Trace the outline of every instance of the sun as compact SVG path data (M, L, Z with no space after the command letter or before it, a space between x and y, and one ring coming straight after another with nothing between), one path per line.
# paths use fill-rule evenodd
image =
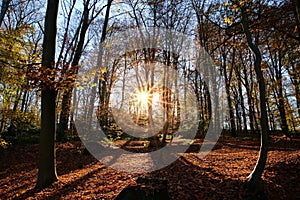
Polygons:
M147 104L149 99L151 98L149 98L150 94L148 92L144 91L139 91L141 92L136 93L136 97L138 102L144 105L145 104Z
M137 105L138 106L143 110L147 109L148 105L148 102L149 104L151 98L150 97L150 93L146 91L142 91L144 90L140 91L139 91L135 93L135 97Z
M149 107L150 106L155 106L153 107L159 106L161 102L160 101L160 94L153 90L146 91L144 90L138 90L133 94L134 98L133 97L132 101L135 102L135 106L139 108L144 111L146 111Z

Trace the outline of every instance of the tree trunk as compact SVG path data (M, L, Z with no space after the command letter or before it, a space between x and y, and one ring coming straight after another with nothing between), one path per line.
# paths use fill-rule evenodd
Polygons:
M58 139L61 141L65 141L67 139L66 134L68 131L68 125L70 116L71 106L71 102L74 85L75 79L73 79L71 83L65 91L64 90L62 105L62 110L60 115L59 130L59 135ZM89 9L88 7L89 1L86 1L84 7L83 18L81 28L79 40L75 51L74 57L71 64L71 70L70 70L72 74L68 74L68 76L77 75L78 71L78 65L83 51L85 39L88 28L90 24L89 17Z
M1 26L4 19L6 13L9 7L9 5L11 1L12 0L3 0L2 2L0 16L0 26Z
M271 110L270 106L270 102L267 102L267 107L269 118L269 126L270 130L274 131L275 130L275 126L274 115Z
M102 32L100 42L100 47L97 60L97 67L102 67L102 57L103 55L102 48L101 44L102 45L106 38L107 28L109 19L110 9L112 2L112 0L108 0L107 2L107 6L104 23L102 28ZM93 81L93 85L92 89L90 101L88 107L89 105L88 115L87 117L88 127L91 127L92 118L94 110L94 102L95 104L97 86L95 86L99 84L99 88L101 87L100 84L98 74L96 74ZM126 57L125 58L126 60ZM125 76L124 77L125 79Z
M244 63L243 64L243 72L245 79L245 83L244 85L246 89L247 101L248 101L249 115L249 121L250 131L253 135L254 131L254 117L253 117L254 115L252 107L252 96L251 94L252 88L249 83L247 76L248 76L246 67ZM242 61L242 53L240 56L240 57Z
M39 151L38 177L36 187L43 188L48 186L57 180L56 168L55 143L56 116L56 90L50 86L46 83L43 89L42 87L41 100L41 129ZM56 44L56 31L58 6L59 2L58 0L48 0L47 7L45 22L45 28L43 44L42 66L50 69L54 69L55 50Z
M254 169L248 177L247 187L251 190L255 190L258 189L262 174L267 160L268 146L268 122L267 118L266 99L265 93L266 93L265 87L265 83L263 75L261 68L261 62L262 60L260 51L258 47L252 40L252 36L250 31L247 17L246 12L244 7L241 7L242 21L243 30L247 40L247 43L254 55L255 60L254 63L254 67L257 77L259 85L260 110L261 118L260 122L261 128L261 144L260 148L259 157L256 164Z
M271 55L270 57L271 59L273 70L270 70L272 75L271 76L273 82L277 83L277 87L274 87L273 89L276 103L279 111L281 122L281 129L283 133L284 134L288 137L290 137L289 132L287 121L285 106L285 104L283 92L283 86L282 77L283 79L282 72L283 68L282 61L281 50L278 49L273 52L270 50L269 50ZM275 55L273 56L272 57L272 52ZM277 95L277 99L276 97Z
M277 89L279 90L278 93L279 102L278 107L280 115L281 121L281 128L284 134L288 137L290 137L287 121L286 117L285 108L285 104L284 100L283 91L282 77L280 77L278 85L279 88Z
M242 111L243 123L243 132L246 133L247 131L247 121L245 107L244 99L243 95L242 84L242 79L241 75L238 70L236 66L236 71L238 78L238 90L240 98L240 102Z
M300 117L300 87L297 85L295 85L295 93L297 105L298 113L298 117Z
M225 53L222 53L223 62L222 67L224 71L224 73L225 89L226 93L228 106L229 112L230 130L232 136L235 137L236 137L236 124L234 118L234 111L233 109L231 96L230 91L230 85L232 74L232 72L233 68L230 69L229 77L227 74L226 61L227 60L226 57Z
M27 108L26 110L27 107L27 105L26 102L27 104L27 99L29 95L28 94L28 90L25 90L22 96L21 110L22 112L26 112Z
M57 141L64 142L67 140L67 135L69 119L71 103L72 88L67 88L65 92L64 90L62 102L62 109L60 114L60 118L57 133Z

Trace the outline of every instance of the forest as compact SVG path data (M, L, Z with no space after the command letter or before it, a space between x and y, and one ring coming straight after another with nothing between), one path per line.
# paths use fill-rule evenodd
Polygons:
M192 199L300 199L300 0L48 0L2 0L0 14L0 199L114 199L119 200Z

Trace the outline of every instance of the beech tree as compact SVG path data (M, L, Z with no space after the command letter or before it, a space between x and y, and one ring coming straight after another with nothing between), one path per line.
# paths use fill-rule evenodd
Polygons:
M42 188L46 187L51 184L57 180L56 167L55 137L56 127L56 96L57 92L52 83L54 77L48 74L48 79L44 80L43 81L41 96L41 128L39 150L38 178L36 186ZM42 67L46 68L51 72L54 68L56 42L57 24L57 16L58 10L59 0L47 0L47 8L45 20L45 26L43 43L42 62Z
M260 110L261 110L260 122L261 128L261 145L260 150L259 157L256 164L254 169L248 177L248 181L247 184L250 189L257 189L267 160L268 144L268 122L266 104L266 97L265 95L266 91L264 77L261 68L262 59L260 51L257 44L253 41L253 37L250 31L247 13L246 9L247 9L246 5L242 5L240 2L234 5L240 6L241 16L241 21L244 33L246 37L247 43L249 47L254 55L254 69L256 73L259 85Z

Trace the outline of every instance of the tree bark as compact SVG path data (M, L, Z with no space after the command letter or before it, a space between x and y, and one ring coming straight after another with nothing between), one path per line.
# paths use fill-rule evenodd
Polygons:
M100 47L97 60L97 67L102 67L102 62L103 62L102 58L103 54L102 45L106 38L107 29L109 20L110 8L113 0L108 0L107 3L107 7L104 22L102 29L102 32L100 42L101 42L99 47ZM95 104L97 86L93 86L92 89L90 101L88 107L89 105L87 120L89 129L91 126L92 118L94 110L94 102ZM96 74L94 78L93 83L95 85L99 85L98 87L100 88L101 86L99 80L98 74ZM125 58L126 60L126 57ZM125 76L124 77L125 79Z
M55 143L56 115L56 91L54 87L48 83L42 88L41 101L41 129L39 151L38 178L36 186L40 188L43 188L48 186L57 180L56 167ZM47 7L45 22L45 33L43 43L42 66L49 69L54 69L55 49L56 45L57 19L58 8L59 0L48 0Z
M298 117L300 117L300 86L295 85L295 93L297 105L298 113Z
M222 66L224 73L225 88L227 100L229 112L230 130L232 136L235 137L237 136L236 129L236 125L234 117L234 111L233 109L231 96L230 91L230 84L232 76L232 72L233 68L230 69L229 77L227 73L226 62L226 57L225 53L222 53L223 62Z
M254 67L257 77L259 85L260 110L261 118L260 122L261 128L261 144L260 148L259 157L256 164L254 169L248 177L247 187L252 190L258 189L262 174L267 160L268 146L268 124L267 115L265 89L265 83L263 75L261 68L261 63L262 59L260 51L258 47L252 40L252 36L250 30L246 13L245 8L241 6L242 24L243 28L247 41L249 47L254 55L255 60L254 63Z
M89 12L90 10L88 6L89 6L89 1L86 1L84 6L84 10L82 20L81 30L79 35L79 39L71 65L71 73L75 73L73 74L69 74L70 76L74 75L76 76L78 72L78 65L83 51L86 34L90 24L89 16ZM68 131L68 125L70 116L71 106L71 102L73 91L75 79L73 79L71 85L67 87L63 94L62 109L60 117L59 130L58 134L59 134L58 140L59 139L60 141L64 141L68 138L66 138L66 134Z
M4 19L6 13L9 7L9 5L11 1L12 0L3 0L2 2L0 16L0 26L1 26Z
M289 130L287 122L286 114L285 109L285 104L283 92L282 74L281 68L282 70L282 65L280 55L279 53L279 59L277 75L278 81L278 89L279 105L279 109L281 120L281 128L284 134L288 137L290 137Z
M240 98L240 103L242 111L243 123L243 132L246 133L247 133L247 122L246 113L244 99L243 95L242 82L242 78L240 73L239 72L240 69L236 68L238 67L235 67L237 76L238 76L238 91Z
M252 87L248 80L247 75L248 77L246 66L242 61L243 69L243 73L245 78L244 77L245 82L244 85L246 89L246 93L247 97L249 112L249 124L251 133L254 134L254 116L252 104L252 94L251 96L252 91ZM242 60L243 58L242 59L242 54L240 54L240 59Z

